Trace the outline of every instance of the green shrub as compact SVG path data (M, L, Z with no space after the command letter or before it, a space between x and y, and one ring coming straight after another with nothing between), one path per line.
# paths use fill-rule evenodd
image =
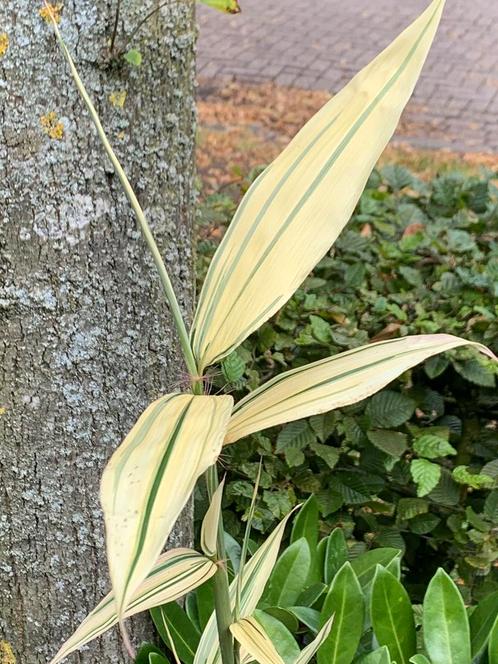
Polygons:
M406 577L416 595L415 583L424 588L438 566L455 567L477 593L498 582L490 573L498 555L497 526L498 518L498 397L495 390L496 368L471 350L460 350L428 360L373 397L351 407L268 430L225 449L223 456L228 472L224 519L228 532L239 537L243 518L249 504L260 455L263 459L263 498L256 512L254 527L264 532L308 494L317 494L323 534L340 525L360 549L392 545L405 549L405 562L416 575ZM498 191L489 172L474 178L453 172L424 183L401 166L387 166L373 174L347 229L282 311L222 363L222 374L211 377L216 387L241 396L279 372L378 339L418 333L448 332L484 343L498 351ZM210 196L204 203L199 224L198 273L201 281L223 226L227 224L248 182L228 193Z
M316 636L321 626L334 614L332 632L317 651L317 664L389 664L427 664L426 654L434 664L462 664L495 662L495 644L498 637L498 591L490 593L477 604L465 606L461 593L451 577L441 569L435 573L416 604L412 604L403 583L400 549L385 546L359 554L358 547L349 547L342 530L338 528L320 541L318 531L319 509L317 500L313 495L294 517L289 546L282 552L269 578L264 592L253 615L271 639L283 662L294 662L301 648ZM184 609L173 603L154 609L152 615L166 646L172 648L164 625L168 626L180 659L188 664L194 664L193 654L215 604L210 581L189 594ZM241 547L233 545L228 563L231 576L237 573Z

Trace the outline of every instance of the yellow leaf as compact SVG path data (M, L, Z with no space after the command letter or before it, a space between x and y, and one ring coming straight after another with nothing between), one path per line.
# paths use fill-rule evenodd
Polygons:
M225 13L235 14L240 13L241 10L237 0L199 0L204 4Z
M224 444L232 443L249 434L269 427L325 412L357 402L375 393L405 371L433 355L464 345L471 345L495 359L494 355L485 347L451 335L438 334L411 336L370 344L318 361L279 375L249 394L235 406Z
M400 115L413 90L435 34L444 5L444 0L433 0L428 9L383 52L364 69L308 122L278 158L264 171L247 192L210 266L200 297L191 335L194 351L200 371L227 355L285 303L339 235L353 211L372 169L396 128Z
M119 90L109 93L109 99L110 103L116 108L123 108L126 100L127 92L126 90Z
M9 47L9 38L7 34L8 33L0 33L0 59L4 56L7 51Z
M134 594L130 603L125 612L125 617L129 617L135 614L152 608L168 602L174 601L202 584L215 574L217 568L215 564L207 558L196 552L188 549L176 549L163 554L159 559L153 569ZM113 592L106 596L81 624L68 641L66 641L50 664L56 664L67 657L70 653L80 648L118 623L118 619Z
M217 537L221 511L221 505L223 496L224 484L224 478L214 493L208 509L204 517L201 529L201 547L204 553L211 558L215 556L217 549Z
M53 22L59 24L61 20L61 13L63 9L63 3L49 3L45 0L44 1L45 6L39 9L39 14L42 19L48 23Z
M185 505L199 477L218 457L233 403L230 396L199 396L188 394L170 394L152 403L140 417L120 447L116 450L104 471L101 486L101 501L104 512L107 549L110 575L120 618L135 591L152 568L181 511Z

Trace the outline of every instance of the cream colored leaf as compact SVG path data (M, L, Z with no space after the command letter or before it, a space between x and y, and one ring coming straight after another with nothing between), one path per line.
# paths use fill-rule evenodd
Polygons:
M180 513L194 488L197 479L218 457L234 400L227 396L199 396L188 394L170 394L152 403L141 416L119 448L115 451L104 472L101 485L101 501L104 512L109 569L119 617L123 613L135 591L154 565Z
M253 613L262 595L268 579L274 567L278 554L285 527L292 512L285 517L256 552L245 566L242 575L242 579L240 599L240 617L245 618ZM218 637L216 627L216 619L213 612L203 632L194 660L194 664L220 664L221 658L218 643ZM230 598L232 610L234 610L238 583L237 575L230 585Z
M204 553L211 558L215 556L217 549L217 537L221 511L221 506L225 481L224 478L214 493L208 509L204 517L201 529L201 547Z
M279 375L249 394L235 406L224 444L232 443L249 434L269 427L325 412L357 402L373 394L410 368L434 355L466 344L474 346L482 352L495 359L494 355L485 347L451 335L439 334L412 336L370 344L304 366Z
M130 603L125 612L125 617L129 617L135 614L177 599L199 586L215 574L217 567L211 560L194 551L187 549L176 549L163 554L159 559L153 569L134 594ZM50 664L56 664L64 659L71 653L80 648L118 623L118 619L113 592L106 596L81 624L67 642L66 641Z
M433 0L427 10L309 121L277 159L264 171L247 192L210 266L200 297L191 335L193 348L200 370L226 356L285 303L336 239L350 217L373 168L395 129L402 111L413 90L434 37L443 10L444 0Z
M245 659L249 661L255 660L261 664L282 664L282 660L269 636L268 636L263 628L254 617L248 617L233 624L230 628L234 637L239 643ZM334 618L333 615L323 626L313 641L301 651L294 664L308 664L319 648L328 636L331 630Z
M238 621L230 626L230 630L234 637L245 651L252 656L253 659L261 664L284 664L273 643L262 627L253 616Z
M322 627L313 641L303 649L294 664L308 664L319 648L329 635L334 621L334 616L331 616Z

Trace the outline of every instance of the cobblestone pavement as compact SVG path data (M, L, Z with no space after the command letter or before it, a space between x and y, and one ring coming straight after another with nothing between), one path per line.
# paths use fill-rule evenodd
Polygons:
M384 47L428 4L428 0L274 0L240 0L244 13L234 16L222 15L204 6L199 7L198 17L200 25L198 71L200 78L233 77L240 81L261 82L272 80L277 84L336 92L365 64ZM409 143L425 148L447 148L458 151L498 153L498 0L448 0L443 21L420 81L404 117L407 121Z

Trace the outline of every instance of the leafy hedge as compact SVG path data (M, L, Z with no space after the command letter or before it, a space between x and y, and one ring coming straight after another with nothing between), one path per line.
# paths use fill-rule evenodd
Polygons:
M403 547L414 594L418 583L423 588L439 565L456 570L478 594L498 583L498 398L495 388L497 368L466 349L428 360L424 365L407 373L378 394L354 406L268 430L227 448L223 458L228 470L224 526L235 538L240 535L261 456L263 460L262 495L253 527L264 532L296 504L314 492L319 502L323 534L340 525L359 549L386 546ZM498 190L491 173L474 178L451 172L426 183L396 164L373 173L354 216L329 255L324 258L285 308L226 360L212 379L215 387L239 396L282 371L376 340L407 334L446 332L483 342L498 352ZM198 271L201 281L215 248L253 174L239 188L209 197L203 204L199 228Z

